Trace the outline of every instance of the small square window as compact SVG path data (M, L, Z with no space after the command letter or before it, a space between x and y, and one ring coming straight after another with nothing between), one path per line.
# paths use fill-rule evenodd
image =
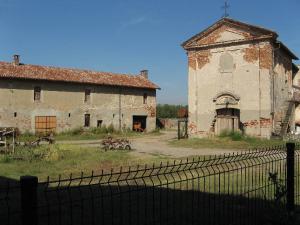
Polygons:
M41 99L41 88L39 87L34 87L34 101L40 101Z

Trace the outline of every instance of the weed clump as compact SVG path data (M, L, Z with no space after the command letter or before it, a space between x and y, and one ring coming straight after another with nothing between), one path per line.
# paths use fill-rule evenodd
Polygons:
M57 145L43 145L35 147L31 147L21 146L16 148L14 153L13 154L9 154L1 155L0 158L0 162L3 163L9 163L15 161L35 162L36 161L45 161L49 162L58 161L64 158L63 151L60 151L59 146Z
M245 139L247 137L245 136L240 132L236 131L232 131L224 130L224 132L223 130L219 136L221 138L228 138L233 141L241 141Z

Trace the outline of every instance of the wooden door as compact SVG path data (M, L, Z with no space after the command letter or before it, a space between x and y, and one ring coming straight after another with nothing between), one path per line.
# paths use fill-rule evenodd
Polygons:
M224 109L219 109L217 110L217 114L215 126L215 133L216 135L220 135L222 131L229 131L227 132L238 131L239 129L239 111L238 109L226 108L222 108Z
M55 133L57 125L57 123L56 116L36 116L35 119L35 133L38 134L46 134Z

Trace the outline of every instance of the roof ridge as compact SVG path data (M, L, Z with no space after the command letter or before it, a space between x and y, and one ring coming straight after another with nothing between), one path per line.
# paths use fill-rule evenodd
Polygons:
M258 26L247 23L237 20L230 18L222 18L220 19L206 28L200 32L194 35L190 38L182 43L181 46L184 48L189 45L189 43L195 40L196 39L206 35L209 34L210 30L212 30L216 29L224 23L229 23L238 26L242 26L249 27L254 29L263 30L264 32L268 32L275 36L275 40L278 36L279 35L275 32L269 29L267 29L263 27Z
M0 78L26 79L37 80L43 80L54 81L67 82L86 83L99 85L120 86L136 88L161 89L157 85L148 79L147 79L140 74L136 75L128 74L113 73L109 72L103 72L90 70L86 70L74 68L68 68L49 66L45 66L28 64L14 65L13 63L0 61Z
M245 21L237 20L232 18L228 18L229 17L225 18L222 19L230 21L234 22L239 23L240 23L247 26L256 27L256 28L265 30L273 33L278 35L276 31L271 29L267 28L264 27L259 25L255 25Z
M23 64L23 63L18 66L29 66L45 68L54 69L64 70L75 71L82 72L95 73L99 73L115 75L124 76L138 76L141 74L137 74L121 73L110 72L102 71L92 70L88 69L84 69L68 67L64 67L44 65L30 64ZM0 63L4 63L10 65L14 64L13 63L4 61L0 61Z

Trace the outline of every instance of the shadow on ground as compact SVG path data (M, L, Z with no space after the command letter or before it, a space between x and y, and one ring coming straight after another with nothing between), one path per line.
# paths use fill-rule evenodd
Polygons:
M206 193L202 190L195 190L198 187L189 187L183 184L178 185L174 184L163 187L155 187L139 185L115 186L101 186L97 185L79 186L58 186L50 188L43 184L38 187L38 224L44 225L49 224L77 225L82 224L86 225L93 224L107 225L111 224L118 225L151 225L157 224L162 225L186 225L199 224L208 225L212 224L223 225L260 224L258 225L271 224L296 224L300 221L291 221L288 223L284 204L275 204L274 201L263 200L263 190L255 190L255 192L242 195L234 195L230 193ZM3 225L14 225L21 224L20 193L19 182L0 177L0 220ZM194 190L183 190L193 188Z

